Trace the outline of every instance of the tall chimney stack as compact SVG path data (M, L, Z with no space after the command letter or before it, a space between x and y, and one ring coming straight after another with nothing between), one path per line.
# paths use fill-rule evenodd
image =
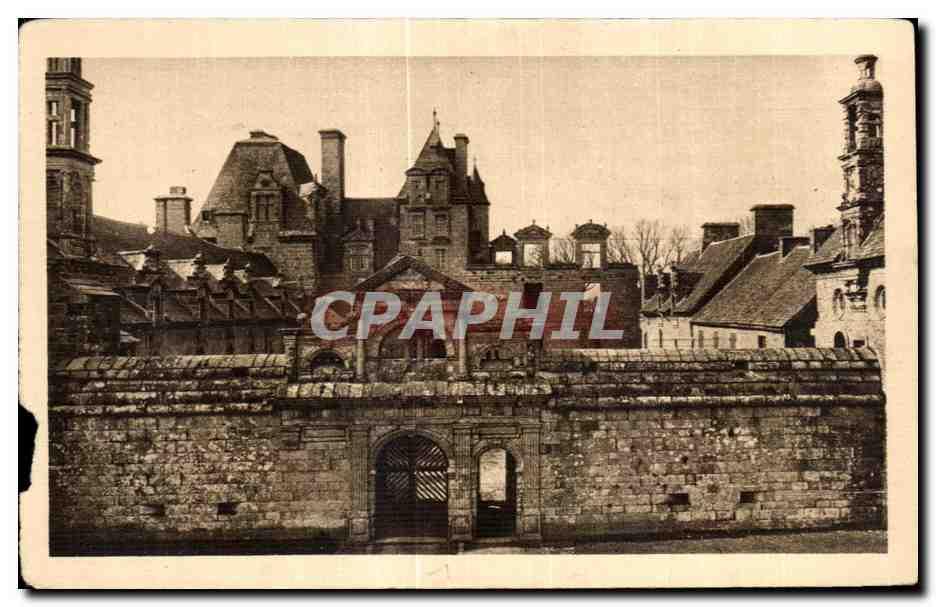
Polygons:
M780 239L793 236L794 206L789 204L761 204L753 206L750 210L753 214L754 226L754 234L757 238L759 251L763 253L777 250L780 244Z
M154 199L156 203L156 230L185 235L191 222L191 206L192 198L186 195L186 186L171 186L168 195L159 196Z
M455 190L460 193L464 193L467 182L468 150L469 139L467 135L460 133L454 136L455 142L455 169L456 179Z
M740 233L740 224L736 222L725 222L723 223L709 222L702 225L702 242L701 247L703 252L710 244L738 237Z
M345 162L344 145L346 137L340 130L333 129L319 131L321 139L321 183L327 189L330 202L330 207L335 216L340 213L341 207L345 194Z

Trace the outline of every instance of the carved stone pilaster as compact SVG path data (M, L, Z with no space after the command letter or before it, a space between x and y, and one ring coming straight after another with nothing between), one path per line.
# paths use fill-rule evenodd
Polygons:
M451 541L466 541L472 538L474 525L472 509L472 488L471 477L472 455L471 451L472 431L471 426L457 426L453 429L454 441L454 474L450 481L449 521L450 537Z
M350 431L350 450L352 481L351 511L349 519L349 541L356 543L367 543L370 539L369 486L369 459L370 427L352 427Z
M520 539L538 541L542 539L541 528L541 493L540 462L541 452L540 441L541 435L540 427L535 424L521 427L521 442L524 462L523 477L523 497L519 522L520 526L518 533Z
M359 339L356 341L355 360L355 369L356 379L358 382L362 382L366 381L366 339Z

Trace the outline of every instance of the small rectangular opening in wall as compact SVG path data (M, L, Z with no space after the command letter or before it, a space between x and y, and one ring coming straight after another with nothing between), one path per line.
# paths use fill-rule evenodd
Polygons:
M667 495L665 504L672 506L682 506L691 504L690 503L689 493L672 493Z
M239 378L244 378L248 377L249 373L249 369L246 367L235 367L231 369L231 373L232 377Z
M752 491L740 491L739 504L754 504L756 501L756 492Z
M165 505L161 504L145 504L143 507L144 515L158 518L165 517L166 512Z
M230 516L236 514L237 510L238 504L237 502L222 502L217 505L217 514L223 516Z

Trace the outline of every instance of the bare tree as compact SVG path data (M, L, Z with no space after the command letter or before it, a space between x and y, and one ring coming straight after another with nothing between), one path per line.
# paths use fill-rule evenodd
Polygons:
M748 214L741 217L737 220L739 225L739 236L743 236L755 233L754 232L754 222L752 214Z
M635 262L639 265L642 275L646 275L655 271L661 263L665 261L663 257L664 247L664 225L658 220L639 219L635 224L631 233L631 242L636 258Z
M617 227L612 230L607 243L607 251L608 261L615 263L635 263L634 253L630 244L629 235L625 228L621 227Z
M663 261L665 265L676 263L680 263L693 248L694 242L690 235L690 231L688 227L684 225L678 225L671 228L667 237L662 254Z
M551 238L551 242L550 261L558 263L576 263L576 250L575 241L569 237Z

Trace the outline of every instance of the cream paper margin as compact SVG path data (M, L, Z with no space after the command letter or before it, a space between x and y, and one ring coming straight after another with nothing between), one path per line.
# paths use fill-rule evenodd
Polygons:
M52 20L27 23L20 31L20 398L39 420L31 489L20 498L22 574L29 583L42 588L467 588L732 587L882 585L915 583L918 569L917 338L917 268L914 31L910 22L875 20L690 20L679 21L594 20L358 20ZM889 550L887 554L563 555L107 557L48 557L47 392L45 234L43 115L45 57L448 56L709 55L839 55L849 57L873 52L888 64L885 143L887 196L887 259L890 308L887 320L887 457Z

